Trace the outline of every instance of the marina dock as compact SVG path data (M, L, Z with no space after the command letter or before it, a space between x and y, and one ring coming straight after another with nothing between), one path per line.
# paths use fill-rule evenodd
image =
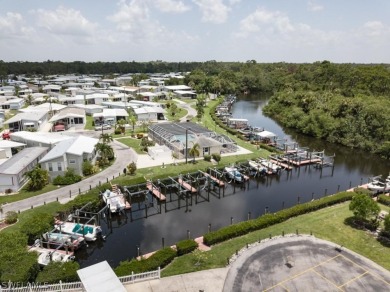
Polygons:
M46 248L39 246L29 246L28 249L30 251L35 251L40 254L47 251L60 253L66 255L74 256L74 252L70 250L67 251L65 250L58 249Z
M182 179L180 178L178 178L178 183L187 190L191 192L192 193L196 193L197 191L197 189L193 187Z
M162 194L157 187L154 186L151 182L147 182L146 185L147 188L155 197L161 201L165 201L166 199L165 195Z
M205 177L211 178L210 179L220 187L224 187L225 183L224 185L224 182L215 177L210 175L210 174L200 171L198 172L202 173Z

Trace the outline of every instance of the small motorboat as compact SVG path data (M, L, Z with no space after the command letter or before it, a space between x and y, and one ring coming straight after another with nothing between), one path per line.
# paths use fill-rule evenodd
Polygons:
M102 196L103 200L108 207L109 209L112 213L116 213L121 211L127 208L126 204L126 200L124 196L120 190L118 188L116 192L107 189L106 191L102 193Z
M77 249L83 245L85 244L85 242L84 238L80 235L73 235L61 233L51 232L47 232L42 235L43 240L52 245L61 246L65 246L66 248Z
M390 175L384 180L379 176L372 178L371 182L368 183L367 188L368 189L372 191L381 192L385 192L390 191Z
M265 159L257 159L258 163L265 167L267 170L268 171L273 173L274 174L279 172L282 168L278 165L269 160Z
M55 229L62 233L64 233L75 236L81 236L87 241L95 241L98 237L102 237L102 230L100 226L97 226L88 224L84 224L72 222L64 222L60 221L55 225Z
M239 183L244 182L244 176L238 171L236 167L226 167L225 166L224 171L229 179L234 180L234 181Z
M41 252L38 257L38 263L42 266L46 266L51 262L66 262L73 261L75 257L73 255L64 253L57 251L50 250L46 250L42 252Z
M257 162L252 160L248 160L248 163L251 170L254 171L259 174L265 174L267 171L266 167L262 166L261 164Z

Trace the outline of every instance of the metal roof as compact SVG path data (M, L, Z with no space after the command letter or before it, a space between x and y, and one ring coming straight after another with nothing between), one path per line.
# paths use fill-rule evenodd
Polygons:
M28 147L30 148L25 148L21 151L10 158L2 164L0 166L0 173L3 174L19 174L24 168L30 164L35 160L41 155L45 153L48 149L48 147Z
M59 142L72 138L71 136L64 135L63 133L41 132L17 131L19 132L10 133L10 136L12 141L21 142L25 142L29 141L34 142L48 144L56 144Z
M98 263L79 270L77 272L86 292L105 292L110 291L121 292L125 292L127 291L114 272L106 260L102 262Z
M35 111L33 112L29 112L19 113L4 122L6 124L14 123L15 122L19 122L23 120L36 121L38 121L42 119L47 113L46 111Z
M82 136L78 136L61 142L56 145L52 150L39 161L41 163L60 157L67 153L68 154L72 154L80 157L84 153L93 153L95 145L99 142L99 139Z

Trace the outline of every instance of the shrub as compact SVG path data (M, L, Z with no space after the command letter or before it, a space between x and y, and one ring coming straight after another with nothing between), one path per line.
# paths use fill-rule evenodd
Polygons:
M41 236L44 233L53 229L54 222L54 218L55 217L50 214L46 213L34 213L29 220L24 222L20 227L21 232L27 235L29 244L33 244L35 240Z
M15 283L26 284L29 282L33 282L39 270L39 266L37 260L37 254L34 252L29 252L26 247L27 243L27 236L19 232L12 231L14 232L0 233L0 283L4 283L10 281Z
M383 194L381 194L380 196L379 194L378 201L378 202L385 205L390 206L390 197L387 196Z
M222 228L216 231L210 232L204 235L204 244L211 245L222 242L229 239L243 235L256 230L262 229L269 226L286 221L290 218L307 213L329 206L350 200L356 194L352 192L342 192L337 194L299 205L270 214L264 215L256 219L242 222Z
M14 211L10 211L6 213L5 223L8 224L13 224L17 222L18 217L18 213Z
M206 155L208 154L204 155L204 160L210 162L211 160L211 155Z
M94 169L95 171L94 167L90 161L87 160L83 162L82 167L82 172L84 176L88 176L94 174Z
M131 162L127 167L128 173L130 175L134 175L137 169L136 163L135 162Z
M390 233L390 214L389 214L385 216L384 221L384 230L389 233Z
M212 157L217 163L219 163L221 159L221 155L218 153L214 153L213 152Z
M114 131L114 134L118 135L122 133L121 129L120 128L116 128Z
M148 258L139 260L134 259L130 261L122 261L119 266L115 270L116 276L121 276L130 275L132 272L137 273L142 273L144 272L158 269L159 267L162 268L169 264L177 255L176 251L169 247L167 247L158 251Z
M5 190L5 194L10 194L14 191L13 190L9 188Z
M177 253L178 256L184 255L185 254L190 253L195 250L198 246L197 242L194 241L196 240L190 239L188 240L183 240L176 243Z
M79 280L77 273L77 271L80 267L77 262L64 262L66 263L58 262L50 262L38 275L35 282L43 283L47 283L52 284L60 282L58 281L67 282L74 282Z
M73 184L77 182L81 181L82 177L80 175L76 174L73 168L68 168L66 172L63 177L60 175L55 178L54 177L53 184L58 185L68 185Z

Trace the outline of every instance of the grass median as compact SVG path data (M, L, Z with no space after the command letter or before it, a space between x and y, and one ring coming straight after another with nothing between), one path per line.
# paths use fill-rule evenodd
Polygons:
M270 235L275 236L281 235L284 230L285 234L298 232L302 234L309 234L311 233L318 238L334 242L336 246L342 245L351 250L375 262L390 271L390 256L389 247L384 246L371 235L367 231L355 229L344 223L345 219L354 216L349 209L349 202L347 202L293 218L285 222L229 240L220 244L213 246L211 250L203 253L201 264L199 264L199 255L196 253L185 255L177 258L161 272L163 277L192 272L209 269L225 267L228 259L238 250L242 248L248 243L253 243L261 239L268 238ZM389 211L389 207L380 204L381 209Z

